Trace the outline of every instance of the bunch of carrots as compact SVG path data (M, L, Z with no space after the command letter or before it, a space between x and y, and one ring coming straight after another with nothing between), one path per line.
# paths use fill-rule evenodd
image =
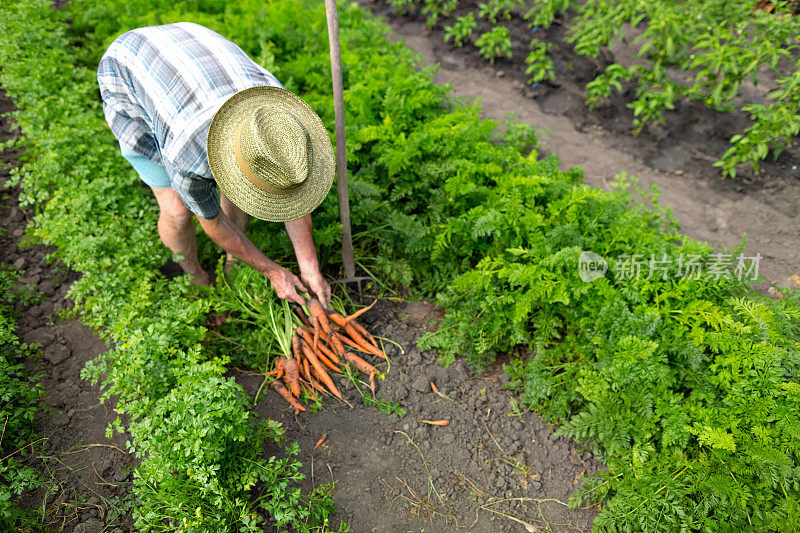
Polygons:
M286 343L283 355L275 360L273 369L266 374L273 377L272 387L294 408L295 414L306 410L299 400L301 392L305 390L315 399L318 391L331 394L343 400L331 377L331 373L344 373L341 365L351 365L368 376L371 390L375 393L375 377L381 375L374 366L352 351L346 349L345 345L356 351L384 359L388 359L372 335L354 320L371 308L373 304L348 316L325 310L317 300L311 298L306 306L295 308L300 324L294 329L290 344Z

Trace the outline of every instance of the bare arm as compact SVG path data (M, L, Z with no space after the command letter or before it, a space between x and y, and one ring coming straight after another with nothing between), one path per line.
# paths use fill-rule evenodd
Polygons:
M255 268L269 278L279 297L302 305L306 303L303 297L299 295L297 291L307 292L306 288L296 276L265 256L227 216L221 211L215 219L206 219L198 217L201 227L210 238L227 252ZM316 262L316 253L313 249L313 256ZM313 248L313 238L310 244Z
M317 257L315 244L313 240L312 223L311 215L309 214L301 218L285 223L286 229L294 248L301 274L301 279L317 297L323 307L327 308L329 303L331 290L330 286L321 274Z

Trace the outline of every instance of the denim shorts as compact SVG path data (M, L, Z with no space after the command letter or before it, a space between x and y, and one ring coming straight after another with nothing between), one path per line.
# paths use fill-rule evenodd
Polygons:
M171 183L169 177L164 167L120 144L122 156L129 162L138 173L140 177L148 186L156 188L171 188Z

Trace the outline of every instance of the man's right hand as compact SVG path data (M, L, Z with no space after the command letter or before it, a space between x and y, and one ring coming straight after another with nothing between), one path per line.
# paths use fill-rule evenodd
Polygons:
M205 219L198 217L202 228L210 238L229 254L252 266L269 278L279 297L305 306L306 301L297 291L309 292L299 278L286 269L278 265L266 257L247 237L238 227L229 220L225 213L221 210L215 219Z
M297 292L299 291L308 293L308 289L303 284L298 277L285 268L276 265L266 273L272 284L278 296L283 299L296 303L300 305L306 305L306 300Z

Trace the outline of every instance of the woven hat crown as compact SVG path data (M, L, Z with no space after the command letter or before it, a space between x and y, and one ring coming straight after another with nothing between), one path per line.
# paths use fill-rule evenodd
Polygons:
M277 194L292 191L305 182L309 175L310 163L310 141L308 133L302 123L285 109L265 105L258 108L242 122L237 134L237 159L240 168L247 178L260 189Z
M240 91L227 98L216 112L209 126L207 141L207 156L210 169L221 193L243 211L259 219L277 222L296 220L312 212L326 197L334 180L335 158L329 133L322 121L312 108L296 95L281 87L269 86L255 86Z

